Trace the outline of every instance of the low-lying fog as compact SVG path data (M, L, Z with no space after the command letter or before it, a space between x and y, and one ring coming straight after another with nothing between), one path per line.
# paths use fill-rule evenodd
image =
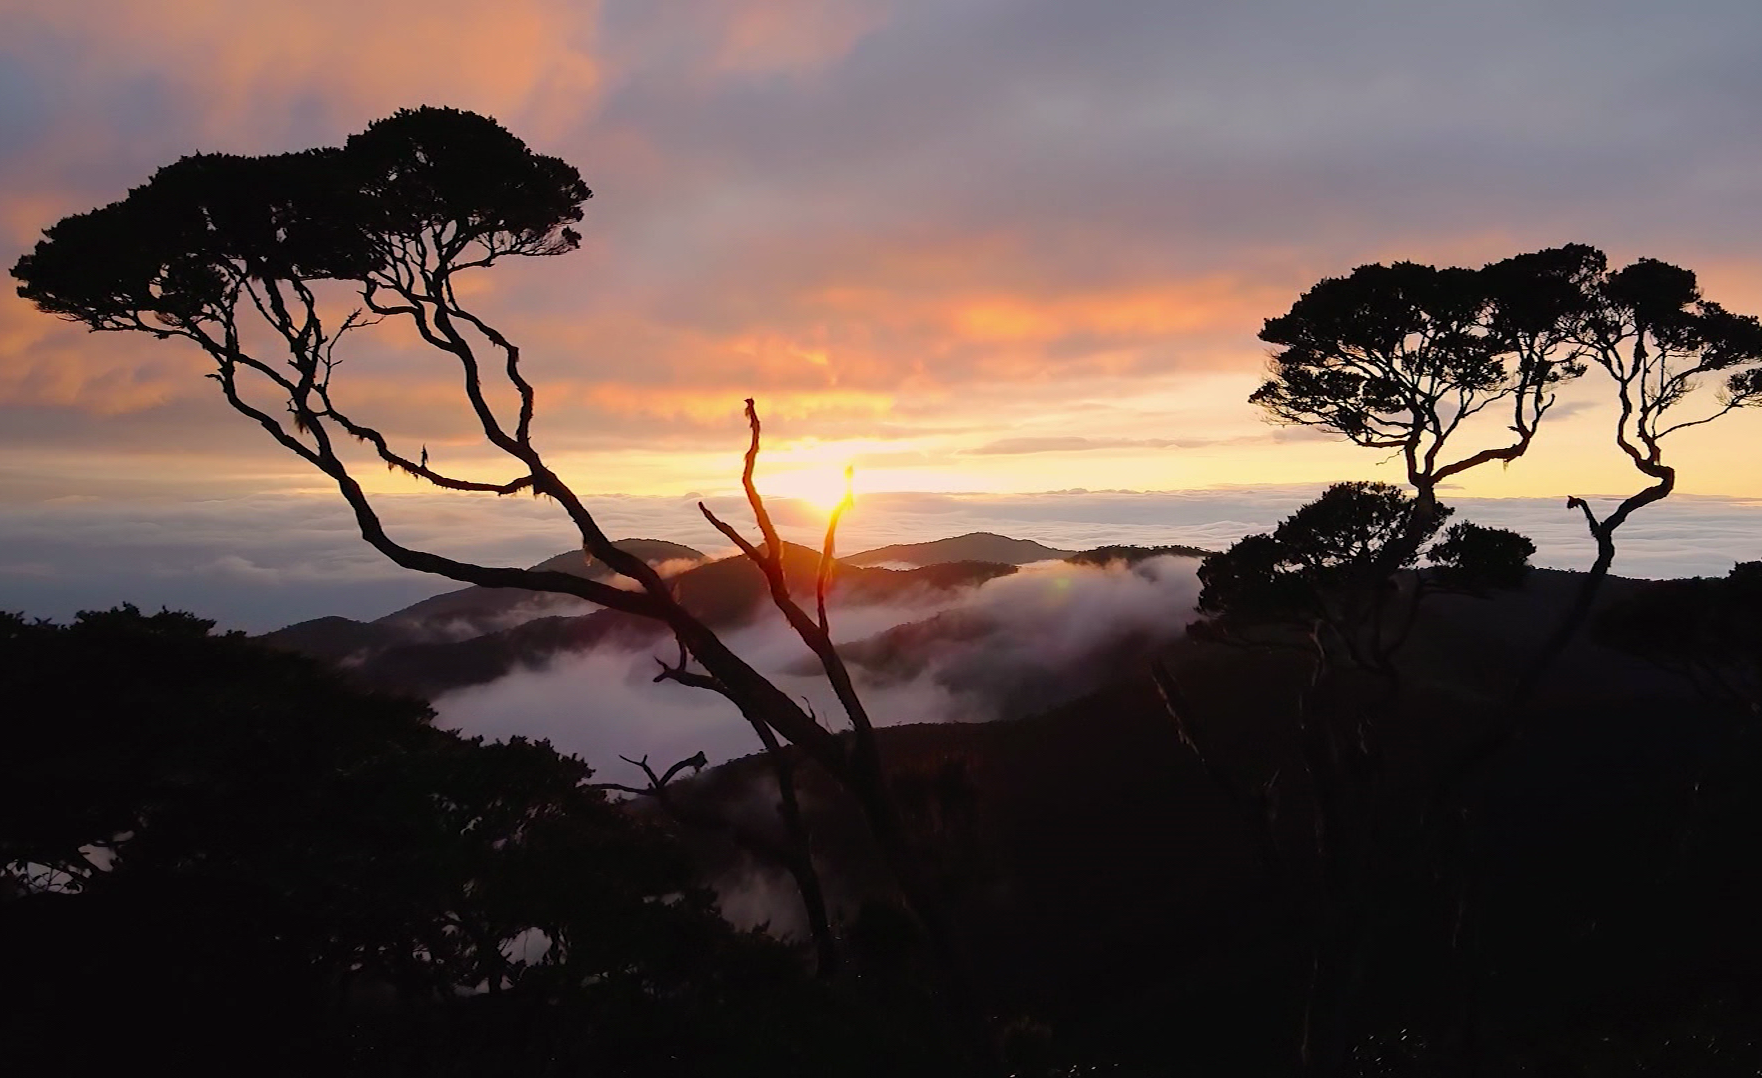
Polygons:
M898 627L938 619L900 634L907 639L876 666L860 665L852 671L876 724L988 720L1056 704L1094 687L1104 658L1125 645L1173 639L1191 622L1198 591L1195 560L1162 556L1131 566L1088 567L1045 562L958 592L926 590L909 601L862 605L832 597L830 609L834 638L843 646ZM654 681L657 649L603 648L557 658L490 683L446 694L434 701L442 725L495 738L517 735L548 739L561 750L582 756L612 782L641 778L617 758L647 756L660 767L703 750L712 764L758 751L757 739L730 703L711 692ZM824 677L809 675L814 659L768 604L754 621L725 635L734 649L837 728L846 726Z

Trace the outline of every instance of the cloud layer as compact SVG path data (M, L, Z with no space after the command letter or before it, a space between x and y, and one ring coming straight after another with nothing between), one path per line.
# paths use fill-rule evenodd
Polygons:
M77 610L131 601L148 609L167 604L219 619L225 626L260 631L331 613L368 620L456 585L398 568L367 547L334 496L295 490L194 501L91 499L16 506L0 517L0 607L63 619ZM862 496L841 529L840 549L847 552L987 530L1071 550L1109 544L1224 546L1245 534L1267 530L1321 489L1310 485L1183 492L1067 491L1010 495L887 493ZM406 493L386 498L384 516L394 536L410 545L491 564L527 566L575 545L555 506L527 499ZM1736 561L1762 559L1762 506L1750 500L1680 494L1635 515L1619 534L1616 573L1644 578L1723 573ZM1536 540L1540 565L1583 569L1593 556L1580 516L1555 499L1451 499L1459 518L1520 530ZM714 555L728 546L699 516L695 498L604 496L586 500L608 534L679 541ZM788 539L818 545L825 522L819 508L780 498L773 513ZM733 522L748 520L738 498L710 497L711 508Z
M1619 258L1651 253L1702 269L1713 294L1738 310L1762 309L1756 244L1762 176L1754 55L1762 11L1740 0L1413 4L1268 0L1218 6L1127 0L1096 9L1055 0L699 0L686 18L639 0L237 5L190 0L116 6L87 0L0 0L0 256L8 262L56 217L113 199L175 156L198 150L269 152L334 142L399 106L442 102L495 114L540 149L578 163L595 190L580 254L486 275L471 299L523 341L544 397L543 440L594 489L650 492L727 487L744 396L764 400L779 447L861 458L882 489L1035 489L1099 467L1129 487L1308 480L1351 459L1330 446L1295 464L1242 400L1264 356L1254 333L1317 277L1383 258L1473 262L1566 241L1598 242ZM29 482L0 489L12 501L48 483L80 495L144 451L169 458L192 496L215 461L286 470L271 450L212 405L200 362L171 343L87 337L0 297L0 449L37 455ZM390 431L464 464L480 454L441 366L389 339L367 347L343 390ZM1745 416L1710 437L1705 492L1762 493L1724 450L1762 431Z
M900 625L940 616L983 627L983 631L927 643L911 651L914 660L882 673L856 666L853 672L872 720L880 725L920 722L985 721L1005 716L1013 698L1035 712L1081 694L1100 681L1101 660L1129 641L1172 639L1188 624L1198 592L1192 559L1162 558L1132 569L1060 566L1034 566L957 594L926 592L919 601L864 606L833 602L834 637L842 646ZM475 735L542 737L600 767L609 781L641 781L636 774L614 779L624 767L617 758L648 756L661 768L703 750L713 764L760 750L755 737L726 699L672 683L654 684L654 651L601 648L573 655L478 686L443 695L434 702L442 723ZM813 656L769 608L750 625L724 635L731 647L838 729L840 709L824 678L810 674Z

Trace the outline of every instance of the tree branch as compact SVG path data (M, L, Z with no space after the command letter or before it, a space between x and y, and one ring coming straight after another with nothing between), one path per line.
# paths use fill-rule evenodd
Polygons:
M843 514L854 502L854 494L852 485L853 469L848 465L845 470L845 491L840 501L831 511L823 544L820 561L816 577L816 597L818 625L822 633L829 633L829 627L826 600L829 580L834 561L836 532Z

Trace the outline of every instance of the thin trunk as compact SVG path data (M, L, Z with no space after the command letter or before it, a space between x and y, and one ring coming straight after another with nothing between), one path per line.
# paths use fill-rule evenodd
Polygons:
M1597 557L1581 582L1573 601L1553 632L1532 657L1513 690L1510 699L1511 706L1516 707L1525 704L1540 687L1553 666L1568 648L1588 620L1613 561L1615 551L1612 528L1598 528L1595 536L1598 546Z
M832 977L839 969L840 957L835 935L832 930L823 887L813 859L811 837L800 805L795 778L795 763L768 728L761 725L755 727L764 743L779 789L779 813L783 820L788 854L785 865L797 885L816 955L816 972L821 977Z
M1368 929L1362 909L1353 903L1338 903L1325 913L1313 950L1308 996L1305 1006L1300 1062L1302 1075L1322 1078L1340 1073L1351 1045L1364 977Z
M802 901L815 953L816 975L822 978L834 976L840 971L841 959L836 937L831 928L823 891L817 870L808 851L802 849L800 858L791 862L788 867Z
M1410 476L1410 482L1415 486L1415 496L1407 527L1387 543L1379 554L1373 576L1379 579L1392 578L1418 555L1427 538L1436 531L1444 508L1437 501L1435 483L1425 478Z
M956 1022L975 1057L978 1074L989 1074L1000 1070L989 1023L974 974L972 963L939 882L930 877L921 858L912 850L885 775L872 730L854 732L860 740L852 754L851 780L847 788L853 793L879 851L902 896L923 931ZM866 752L860 742L866 736L870 742Z

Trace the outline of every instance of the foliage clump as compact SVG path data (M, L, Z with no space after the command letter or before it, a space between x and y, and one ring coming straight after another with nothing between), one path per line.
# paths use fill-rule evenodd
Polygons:
M1390 483L1357 481L1336 484L1280 522L1272 532L1252 535L1205 559L1198 572L1202 586L1199 610L1227 623L1243 626L1261 623L1322 624L1349 636L1366 631L1400 590L1393 574L1416 567L1422 556L1433 566L1408 587L1411 598L1421 589L1481 590L1521 585L1535 549L1533 542L1515 532L1462 522L1452 525L1438 542L1423 550L1454 511L1442 505L1426 513L1416 498Z

